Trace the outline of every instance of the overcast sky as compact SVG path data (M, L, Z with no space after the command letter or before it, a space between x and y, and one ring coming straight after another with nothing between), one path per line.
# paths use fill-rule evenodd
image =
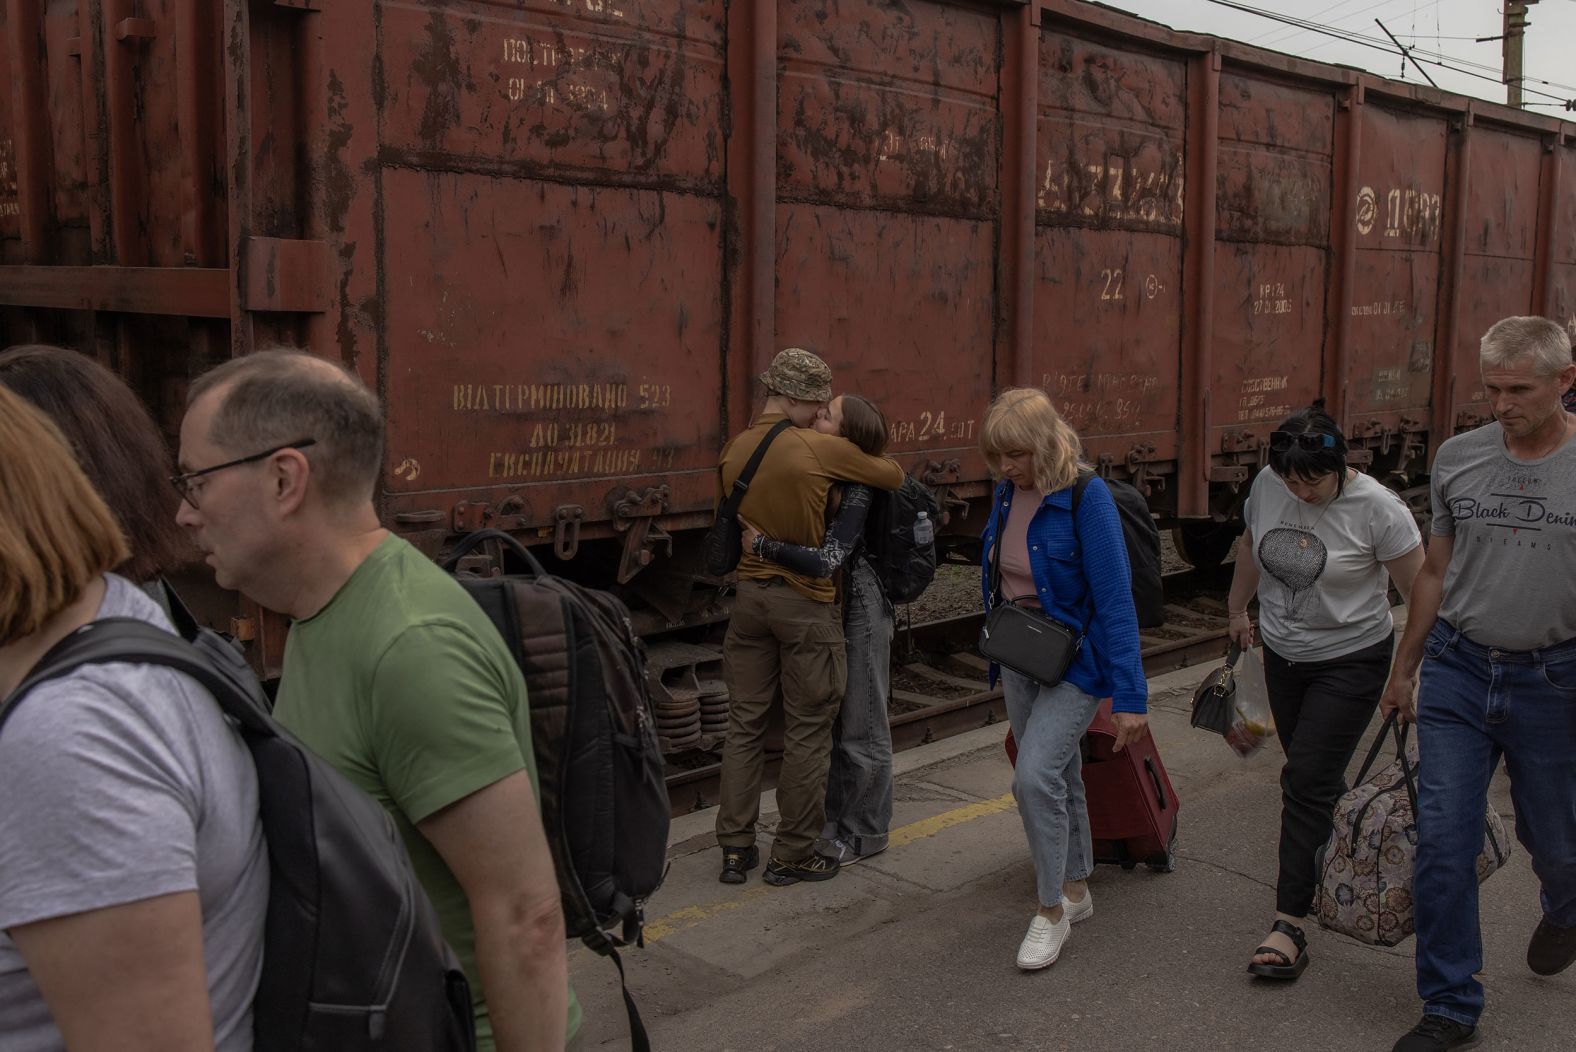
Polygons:
M1424 66L1442 88L1504 103L1506 88L1497 80L1501 64L1501 41L1477 43L1471 38L1501 34L1503 9L1497 0L1240 0L1244 5L1292 16L1390 43L1374 20L1377 16L1404 45L1448 56L1450 65L1480 64L1492 70L1474 70L1494 78L1485 81L1431 65ZM1324 62L1357 66L1388 77L1400 78L1401 58L1392 50L1389 54L1202 0L1103 0L1109 5L1179 29L1205 32ZM1564 100L1576 97L1576 93L1576 0L1542 0L1531 8L1525 51L1528 100L1545 104L1553 101L1530 93L1536 89ZM1530 107L1534 112L1576 119L1557 103ZM1408 65L1404 80L1422 81L1415 67ZM1537 84L1541 79L1564 87Z

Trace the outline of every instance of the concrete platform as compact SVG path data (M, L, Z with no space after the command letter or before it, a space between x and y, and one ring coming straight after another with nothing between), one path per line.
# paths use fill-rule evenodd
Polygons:
M1296 984L1272 985L1250 979L1244 965L1272 920L1281 755L1274 742L1244 762L1215 737L1188 727L1187 704L1203 670L1193 668L1151 681L1152 726L1181 802L1180 862L1172 875L1101 867L1090 881L1098 913L1076 928L1057 965L1036 974L1019 973L1013 955L1034 908L1033 874L1002 748L1003 727L991 727L900 755L892 847L827 882L775 889L760 882L758 869L743 886L720 885L709 811L674 822L671 875L652 905L647 947L626 954L630 983L658 1050L1162 1049L1386 1052L1418 1016L1411 943L1379 950L1310 927L1310 968ZM1517 845L1508 866L1484 885L1483 926L1489 999L1482 1047L1547 1052L1576 1050L1576 969L1552 980L1533 977L1524 964L1526 941L1541 916L1526 852ZM628 1048L613 966L580 947L571 954L572 977L586 1014L584 1049ZM1512 810L1502 774L1490 797L1508 820ZM763 826L776 820L768 794Z

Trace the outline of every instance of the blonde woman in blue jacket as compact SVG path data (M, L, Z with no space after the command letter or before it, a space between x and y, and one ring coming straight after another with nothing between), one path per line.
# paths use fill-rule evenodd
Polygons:
M982 538L985 603L990 607L990 562L999 542L1001 550L1001 601L1037 607L1056 620L1085 629L1082 644L1059 684L1042 684L1009 669L991 668L992 683L999 672L1018 753L1013 788L1037 872L1038 908L1017 953L1017 965L1026 971L1044 968L1056 962L1073 924L1093 916L1094 904L1086 882L1094 863L1081 771L1080 743L1104 696L1112 697L1118 750L1140 738L1147 724L1147 694L1125 545L1114 500L1101 478L1091 478L1083 492L1075 524L1071 499L1080 468L1080 440L1042 390L1018 387L1004 391L987 410L980 443L992 472L1000 478Z

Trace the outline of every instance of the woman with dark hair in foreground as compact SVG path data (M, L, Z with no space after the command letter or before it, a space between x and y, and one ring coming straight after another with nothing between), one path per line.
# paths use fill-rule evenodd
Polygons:
M1335 421L1318 405L1290 414L1270 436L1269 464L1255 478L1243 513L1247 528L1239 540L1228 606L1231 637L1246 650L1254 643L1247 603L1257 593L1267 691L1286 761L1281 778L1283 792L1276 915L1271 932L1251 956L1247 971L1265 979L1296 979L1310 962L1301 923L1311 909L1316 882L1314 855L1331 834L1334 806L1343 791L1345 771L1376 709L1389 674L1394 637L1387 587L1392 580L1405 601L1424 558L1421 538L1411 512L1398 494L1349 466L1347 441Z
M168 483L174 464L166 442L138 396L114 373L79 352L46 345L21 345L0 352L0 383L46 414L65 437L92 486L109 507L127 541L130 555L115 571L139 585L150 585L190 561L191 544L174 520L178 497Z

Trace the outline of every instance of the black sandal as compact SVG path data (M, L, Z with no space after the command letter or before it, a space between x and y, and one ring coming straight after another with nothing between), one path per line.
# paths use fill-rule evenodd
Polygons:
M720 882L732 884L741 884L746 882L748 872L759 864L759 848L753 845L747 848L737 847L723 847L723 867L719 877Z
M1309 961L1306 938L1302 929L1278 918L1272 927L1272 931L1286 935L1291 939L1299 954L1294 962L1285 952L1263 944L1254 951L1254 955L1273 955L1281 958L1282 964L1269 964L1250 961L1247 969L1250 974L1264 978L1289 981L1297 979L1306 968Z

